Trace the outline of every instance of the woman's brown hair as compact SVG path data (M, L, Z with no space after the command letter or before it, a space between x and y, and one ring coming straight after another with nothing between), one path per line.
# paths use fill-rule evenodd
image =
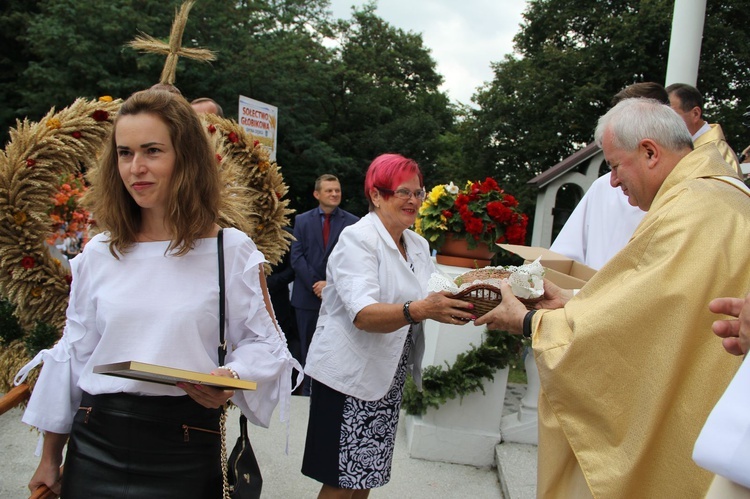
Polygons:
M111 134L97 168L92 169L87 176L91 186L85 198L85 202L91 211L99 228L108 231L110 251L116 256L116 251L123 253L134 244L141 227L141 210L126 189L119 172L115 132L120 116L150 114L160 119L167 125L176 156L167 208L166 224L173 236L167 251L176 250L176 255L181 256L193 248L196 240L206 235L218 220L221 191L220 177L215 154L199 118L188 102L180 95L157 89L150 89L135 93L123 103L115 119Z

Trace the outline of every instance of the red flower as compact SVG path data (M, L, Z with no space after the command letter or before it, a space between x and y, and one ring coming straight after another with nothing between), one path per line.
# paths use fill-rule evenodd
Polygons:
M221 155L220 154L216 154L215 157L216 157L217 163L221 163L223 159Z
M34 167L36 164L36 160L32 158L27 158L26 161L26 166L32 168L30 167Z
M228 135L228 140L233 143L235 143L239 142L239 138L237 134L234 132L230 132Z
M502 224L504 224L512 220L515 214L505 205L499 201L492 201L487 204L487 211L491 218Z
M483 224L480 218L473 217L468 219L464 220L466 231L470 234L474 236L479 236L483 231Z
M514 196L510 194L506 194L503 199L503 204L508 207L515 207L519 204L517 200Z
M459 207L458 206L458 210L460 218L465 222L470 219L474 217L474 212L466 205L464 205Z
M253 145L255 147L257 147L259 145L259 141L258 140L254 140Z
M471 200L468 195L461 193L459 193L455 201L455 206L460 209L461 208L466 206Z
M94 120L100 122L107 121L109 118L109 114L107 111L103 110L96 110L91 115Z
M82 137L82 133L79 131L74 131L73 133L72 131L72 136L77 139L80 139Z
M453 213L449 210L444 210L443 209L442 214L446 219L450 219L453 215Z
M526 232L526 228L519 225L512 225L507 228L505 234L510 244L522 244L525 242Z
M26 256L22 258L21 262L21 266L25 269L31 269L35 266L35 262L36 263L34 258L30 256Z
M209 132L209 133L214 134L216 132L216 128L213 124L209 124L207 128Z
M489 193L493 191L499 191L499 187L497 183L491 178L488 176L484 182L479 182L473 185L472 191L475 192L485 194Z

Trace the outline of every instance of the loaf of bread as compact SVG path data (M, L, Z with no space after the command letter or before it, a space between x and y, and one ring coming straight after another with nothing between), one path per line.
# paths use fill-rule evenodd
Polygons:
M509 271L501 267L486 267L468 271L458 276L455 280L456 285L460 286L464 284L469 284L478 281L485 281L489 279L501 279L508 278L510 274Z

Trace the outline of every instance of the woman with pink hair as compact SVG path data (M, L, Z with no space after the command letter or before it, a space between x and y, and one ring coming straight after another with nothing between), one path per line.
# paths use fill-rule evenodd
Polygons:
M450 298L442 293L427 293L427 282L435 268L426 239L409 229L414 223L425 193L422 175L416 162L397 154L383 154L374 160L367 171L364 190L371 211L356 223L344 229L328 261L327 276L317 328L308 354L305 372L312 378L310 414L302 473L323 483L319 497L365 498L371 489L389 482L397 424L406 374L410 370L417 386L421 387L421 363L424 350L423 322L427 319L454 324L463 324L475 318L470 303Z

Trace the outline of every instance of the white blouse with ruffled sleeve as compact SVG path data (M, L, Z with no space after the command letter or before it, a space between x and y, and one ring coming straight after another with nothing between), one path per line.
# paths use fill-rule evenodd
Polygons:
M71 263L73 278L63 337L52 349L42 351L19 372L15 382L20 384L30 369L43 362L43 367L23 417L24 422L46 431L68 434L83 391L93 394L125 393L149 396L182 396L186 393L177 387L92 373L95 365L125 361L136 361L208 373L217 367L219 335L219 291L217 238L199 239L192 250L180 257L166 252L169 242L139 242L117 259L109 251L106 233L94 237ZM266 310L259 278L259 266L266 260L252 240L238 229L224 229L226 300L226 335L228 350L225 363L245 379L259 383L256 391L236 391L232 400L253 423L267 427L277 404L281 401L281 420L287 420L290 401L292 368L302 369L288 351L284 334Z

